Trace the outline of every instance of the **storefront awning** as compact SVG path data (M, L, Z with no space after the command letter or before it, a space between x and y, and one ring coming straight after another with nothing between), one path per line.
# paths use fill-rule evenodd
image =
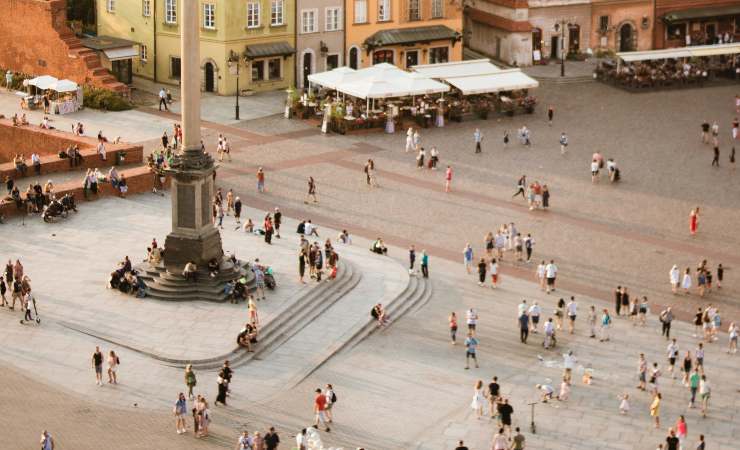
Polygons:
M452 40L456 41L461 39L461 34L443 25L437 25L433 26L395 29L378 31L366 39L365 44L369 47L375 48L383 46L411 44L428 42L442 40Z
M668 23L672 23L690 19L698 19L724 16L740 14L740 5L732 5L728 6L710 7L688 9L679 11L668 12L663 18L664 21Z
M435 78L442 79L450 77L454 77L476 75L480 75L499 72L501 69L491 63L489 59L480 59L474 60L413 66L413 71L420 73L430 78Z
M106 56L108 60L113 61L129 59L136 57L140 54L135 46L120 48L103 50L103 52Z
M650 60L673 59L698 57L722 55L727 55L740 54L740 43L731 43L729 44L722 44L682 47L666 49L646 51L624 52L616 53L617 57L626 62L630 62Z
M248 45L246 49L245 55L247 59L252 59L273 56L283 56L295 54L295 49L286 41L280 41L278 42Z
M455 77L451 77L444 80L461 91L463 95L469 95L500 92L535 88L539 86L538 81L521 72L521 69L511 69L489 74Z

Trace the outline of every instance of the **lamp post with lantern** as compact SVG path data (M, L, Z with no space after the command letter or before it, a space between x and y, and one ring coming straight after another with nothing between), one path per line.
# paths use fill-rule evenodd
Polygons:
M565 77L565 62L566 58L565 47L565 33L566 25L569 29L572 25L568 19L564 18L555 23L554 28L556 33L560 30L560 39L561 73L561 77Z
M235 108L235 119L240 121L240 107L239 103L240 91L239 87L240 65L240 60L239 55L232 50L227 61L229 69L231 74L236 76L236 85Z

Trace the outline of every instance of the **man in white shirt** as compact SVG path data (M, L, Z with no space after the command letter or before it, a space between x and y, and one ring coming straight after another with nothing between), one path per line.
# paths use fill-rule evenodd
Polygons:
M248 450L252 448L253 441L252 439L249 435L247 431L244 431L242 435L239 437L238 441L237 450Z
M541 312L541 309L536 300L529 309L529 313L531 325L531 331L534 333L538 333L537 329L540 316Z
M552 341L554 337L554 330L555 332L553 321L552 323L552 318L548 318L544 325L544 331L545 335L544 346L545 349L549 349L552 344Z
M563 376L564 380L569 383L571 382L572 372L578 359L574 355L571 349L567 354L563 354L563 363L564 369Z
M164 106L165 111L168 111L167 101L167 97L166 92L164 88L161 88L158 95L159 97L159 111L163 110L162 109L162 106Z
M106 153L105 146L103 140L99 140L97 148L97 153L103 162L106 160Z
M475 332L478 318L477 312L472 308L471 308L467 311L466 316L466 321L468 326L468 330L471 332Z
M671 342L668 345L666 350L669 364L668 370L671 374L671 378L675 379L674 366L679 353L679 347L677 344L676 338L673 338Z
M569 333L572 334L574 333L574 326L576 318L577 312L577 303L572 295L569 302L566 306L567 313L569 320L568 324L569 326Z
M551 291L555 291L555 282L557 274L558 269L553 260L552 260L545 266L545 275L547 283L546 293L550 293Z
M518 313L517 317L519 317L527 311L527 306L526 299L523 299L521 303L518 305Z

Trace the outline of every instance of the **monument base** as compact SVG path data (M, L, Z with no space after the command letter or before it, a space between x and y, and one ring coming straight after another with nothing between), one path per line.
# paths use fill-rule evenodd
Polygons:
M199 270L206 269L209 261L213 259L220 261L224 256L220 234L216 228L212 228L209 232L198 236L190 236L174 232L169 234L166 238L165 242L164 265L168 272L175 274L181 274L185 266L189 261L193 261Z

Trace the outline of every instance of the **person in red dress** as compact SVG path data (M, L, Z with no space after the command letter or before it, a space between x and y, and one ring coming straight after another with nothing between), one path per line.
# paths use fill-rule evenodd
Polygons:
M689 223L690 231L691 235L695 235L697 231L698 225L699 207L694 208L690 213L689 219Z

